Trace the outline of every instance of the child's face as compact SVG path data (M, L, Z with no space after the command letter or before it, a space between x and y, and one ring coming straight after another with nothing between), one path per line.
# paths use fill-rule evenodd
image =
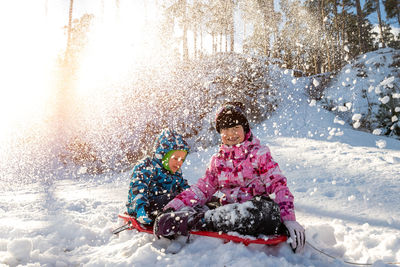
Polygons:
M185 159L187 153L186 151L178 150L179 151L175 151L171 156L168 164L170 169L172 173L176 173L181 167Z
M235 127L221 129L221 135L222 143L226 145L230 145L230 146L239 144L243 142L245 138L245 135L243 127L240 125L236 125L238 126L233 126Z

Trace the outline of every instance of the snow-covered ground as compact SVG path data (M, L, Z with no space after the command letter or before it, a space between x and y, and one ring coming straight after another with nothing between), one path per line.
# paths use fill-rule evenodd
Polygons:
M376 134L387 134L395 129L394 127L400 127L399 117L400 111L400 78L398 65L400 56L400 51L389 48L385 48L379 50L367 53L360 56L350 64L347 64L338 74L324 91L325 98L323 101L327 105L341 118L356 129L363 129ZM365 128L365 124L371 124Z
M299 222L305 226L308 243L337 259L325 256L308 245L302 253L294 255L288 245L284 243L273 247L224 243L218 239L195 236L175 254L169 253L186 242L185 238L175 241L157 240L151 235L134 231L125 231L116 236L110 233L123 222L116 216L125 210L130 173L94 176L82 175L79 179L57 180L27 184L0 182L0 266L191 266L348 266L344 261L359 263L370 263L374 266L383 266L400 261L400 141L353 130L334 115L319 107L317 103L308 100L304 93L305 79L293 80L289 73L282 72L282 88L287 88L281 96L284 100L274 116L253 128L254 134L270 147L274 157L287 177L289 186L295 197L296 214ZM210 157L218 148L213 148L190 154L184 165L184 176L193 184L204 172Z

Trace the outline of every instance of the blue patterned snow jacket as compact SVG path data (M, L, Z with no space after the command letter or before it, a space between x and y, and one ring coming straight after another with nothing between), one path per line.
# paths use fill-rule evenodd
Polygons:
M186 179L183 178L181 168L174 174L164 168L162 164L162 159L166 153L172 150L186 150L189 154L189 147L187 143L180 134L169 130L163 130L155 142L155 151L152 157L147 157L143 159L134 167L129 192L127 206L128 214L135 215L139 207L143 206L148 207L151 200L162 194L177 194L189 187Z

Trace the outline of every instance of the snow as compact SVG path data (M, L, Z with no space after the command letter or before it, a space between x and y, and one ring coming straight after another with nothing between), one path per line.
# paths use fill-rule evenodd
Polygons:
M361 114L354 114L352 118L352 120L358 121L359 120L363 117L362 116Z
M386 130L382 129L381 134L387 134L396 135L391 128L391 124L384 124L383 117L389 122L392 116L391 111L396 110L397 100L399 79L398 76L399 69L396 64L399 56L399 51L391 48L384 48L360 56L343 68L332 80L324 92L324 98L321 102L339 115L345 121L350 125L352 124L354 128L359 128L361 124L353 124L351 119L356 114L360 114L368 123L363 125L363 130L371 132L380 127L384 128L382 124L386 126Z
M383 104L387 104L390 100L390 97L388 96L384 96L383 98L379 98L379 102L380 100Z
M190 243L186 244L186 237L173 242L163 239L157 240L151 235L134 231L125 231L116 236L110 233L123 222L116 216L125 210L131 171L116 174L89 175L84 168L79 170L79 178L61 180L57 179L41 182L16 179L15 183L0 179L0 266L211 266L348 266L344 261L373 264L377 266L389 266L388 262L400 262L400 141L382 136L377 128L373 134L355 130L332 113L322 108L317 101L308 99L304 91L307 78L293 78L290 72L271 65L270 69L281 81L283 101L273 116L253 127L254 134L271 149L273 156L288 179L288 184L295 197L296 218L305 227L308 244L302 253L294 254L286 243L271 247L230 243L224 243L218 239L196 236L190 237ZM184 174L191 184L203 175L211 155L216 151L217 146L189 154L183 168ZM341 102L341 106L350 109L359 107L354 100ZM332 259L314 250L310 245L322 250L337 259ZM351 118L355 121L360 120L362 112L356 112ZM389 78L384 82L391 83Z
M19 261L23 261L29 259L31 253L32 247L32 241L29 239L17 239L7 244L7 250L12 257L16 260Z

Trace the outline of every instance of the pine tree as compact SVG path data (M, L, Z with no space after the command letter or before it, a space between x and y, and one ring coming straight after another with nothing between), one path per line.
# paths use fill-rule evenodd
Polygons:
M381 43L382 47L386 47L385 40L383 37L383 24L384 22L382 21L381 14L380 0L367 0L365 3L364 9L363 12L367 15L372 14L370 13L376 12L377 14L378 19L379 35L379 42Z
M393 18L397 19L398 24L400 25L400 0L383 0L383 2L387 18L391 19Z
M363 39L365 32L363 25L363 22L365 18L365 14L362 12L360 0L355 0L356 11L357 25L357 29L359 46L359 50L358 54L361 54L366 52L366 46L364 38Z
M378 114L376 116L376 120L378 124L378 127L385 129L385 135L394 136L400 136L400 124L399 120L400 116L400 110L398 110L400 107L400 99L392 96L400 93L400 87L395 84L391 84L391 87L386 88L385 93L381 93L381 102L379 106ZM386 97L388 100L383 101Z

